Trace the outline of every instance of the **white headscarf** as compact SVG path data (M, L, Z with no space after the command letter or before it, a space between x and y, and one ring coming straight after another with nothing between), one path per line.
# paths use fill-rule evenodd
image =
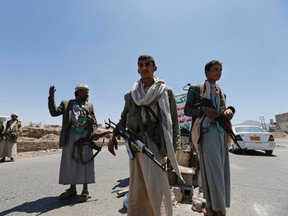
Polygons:
M172 120L170 111L170 107L168 95L166 90L166 85L164 81L159 78L154 76L154 82L150 88L149 88L146 93L143 84L141 80L136 81L132 88L131 93L133 100L138 106L152 106L158 102L160 110L160 113L162 121L162 127L166 146L167 154L172 166L179 177L184 181L180 172L174 151L172 137L173 137L172 124ZM146 113L142 107L141 114L142 118L146 120Z

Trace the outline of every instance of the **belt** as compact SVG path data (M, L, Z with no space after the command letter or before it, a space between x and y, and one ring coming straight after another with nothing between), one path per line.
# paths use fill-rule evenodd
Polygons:
M75 128L86 128L87 124L85 123L74 123L70 125L72 126L70 127Z

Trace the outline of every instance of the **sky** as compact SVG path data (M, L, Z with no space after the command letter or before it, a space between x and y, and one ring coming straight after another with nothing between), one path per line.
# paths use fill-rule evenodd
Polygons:
M0 0L0 104L0 116L9 116L13 112L17 112L24 126L31 123L54 124L61 124L62 117L51 117L48 110L48 92L51 85L56 86L55 99L58 106L63 99L73 99L75 86L81 83L87 84L91 90L89 99L93 104L98 123L103 124L108 118L117 123L124 106L124 94L130 90L134 82L140 78L137 72L137 57L142 54L149 54L154 56L158 69L154 75L163 79L176 95L187 92L182 88L187 84L197 84L205 81L204 65L215 58L223 63L222 77L218 83L227 96L227 105L235 106L236 110L232 123L239 124L247 120L258 120L263 117L267 123L278 114L288 112L287 88L288 34L288 0L177 0L148 0L144 1L130 0L41 0Z

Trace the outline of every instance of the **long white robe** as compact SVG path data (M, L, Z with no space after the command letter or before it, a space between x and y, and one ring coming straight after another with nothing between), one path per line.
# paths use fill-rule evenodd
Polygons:
M17 152L17 142L12 142L8 140L2 140L0 143L0 158L7 157L14 158L16 156Z
M219 133L215 124L210 124L209 128L207 133L202 133L200 160L201 174L203 186L203 194L206 201L206 205L213 208L214 211L222 211L226 216L226 207L230 207L231 186L230 185L230 169L229 154L227 144L227 136L225 132Z
M129 185L128 216L135 216L133 215L142 216L172 216L172 204L171 197L170 188L168 180L167 172L163 171L146 155L139 152L135 154L135 158L132 160L130 160L130 180ZM158 149L151 139L149 139L149 148L154 154L157 160L162 163L164 162L164 158L159 155Z
M68 140L66 144L64 146L62 150L62 154L60 167L59 184L84 184L95 183L94 159L87 164L80 164L76 162L72 155L74 144L79 138L87 136L86 135L86 133L80 134L74 133L73 129L72 127L69 131ZM88 146L84 146L83 149L83 157L85 161L92 157L93 153L93 149L92 148ZM80 161L79 154L78 156L78 151L77 149L75 150L76 158L79 162Z

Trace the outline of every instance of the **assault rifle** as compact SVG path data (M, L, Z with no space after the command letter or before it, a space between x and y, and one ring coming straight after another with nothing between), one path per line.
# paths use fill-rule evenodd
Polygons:
M165 163L161 164L154 156L153 152L150 151L146 146L144 141L136 134L132 131L124 128L123 126L118 123L119 124L116 124L109 119L107 120L109 121L108 124L105 120L105 125L106 129L111 128L115 129L119 132L121 137L122 137L128 141L128 143L125 142L126 149L129 157L131 160L135 158L134 153L131 148L131 145L141 152L145 154L155 163L164 171L166 171L166 165Z
M237 138L231 127L230 123L223 114L221 114L215 119L226 132L229 136L230 135L233 140L234 143L236 144L240 151L244 151L241 147L237 141ZM210 99L205 98L201 98L201 100L199 104L195 105L196 106L206 106L210 108L212 108L216 110Z
M106 135L111 133L110 131L106 131L106 132L99 133L86 136L87 137L79 138L74 144L73 150L72 152L72 156L77 163L82 164L87 164L93 160L98 154L102 149L102 146L99 146L93 141L105 136ZM89 158L85 160L83 156L83 148L84 146L88 146L92 148L94 150L96 150L96 152ZM78 154L78 158L77 156ZM104 140L103 141L104 143Z

